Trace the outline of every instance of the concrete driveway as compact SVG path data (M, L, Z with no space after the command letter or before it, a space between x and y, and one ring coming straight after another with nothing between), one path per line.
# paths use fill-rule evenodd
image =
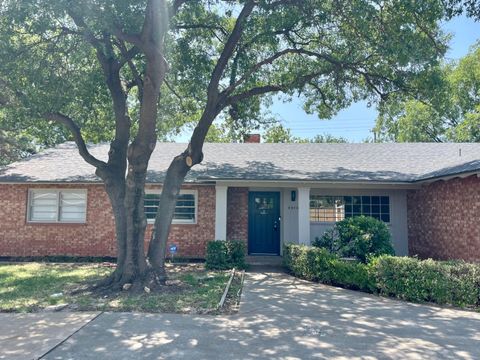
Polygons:
M267 359L348 358L379 359L390 358L421 359L425 358L480 359L480 314L476 313L401 302L307 282L279 273L251 273L247 276L240 312L234 316L197 316L166 314L143 314L103 313L43 357L45 359Z

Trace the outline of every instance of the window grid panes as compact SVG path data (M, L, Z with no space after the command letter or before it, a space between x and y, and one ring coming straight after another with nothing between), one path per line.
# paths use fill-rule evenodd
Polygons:
M315 222L334 222L342 220L345 218L362 215L366 216L370 216L388 223L390 222L390 201L388 196L338 196L310 195L310 221Z
M29 215L28 220L32 222L85 222L86 218L86 192L82 190L31 190L29 194Z
M180 193L177 198L176 206L175 208L173 220L174 223L196 223L196 198L195 193ZM156 193L146 193L144 203L145 214L148 220L153 221L155 218L158 208L159 204L160 194Z
M316 222L334 222L338 221L343 220L345 216L344 207L344 202L343 197L337 196L326 196L310 195L310 220Z

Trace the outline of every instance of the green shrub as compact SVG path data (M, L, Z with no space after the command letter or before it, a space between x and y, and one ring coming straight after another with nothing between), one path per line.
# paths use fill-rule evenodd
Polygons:
M337 258L334 262L334 270L332 274L332 284L338 286L355 290L360 290L368 292L376 292L376 288L374 278L369 274L368 266L362 263L342 260Z
M245 255L246 251L245 242L241 241L233 240L235 241L226 241L227 255L228 262L231 267L238 269L246 269Z
M205 265L207 269L215 269L219 270L228 269L227 258L227 250L226 246L225 241L210 241L207 243L206 256L206 261Z
M368 271L367 265L361 263L343 260L336 255L331 253L327 249L288 244L284 248L283 257L286 268L294 275L305 279L343 287L351 289L357 289L367 291L373 291L375 287Z
M371 259L368 264L352 261L346 261L324 248L309 247L302 245L286 244L283 251L284 265L295 276L309 280L342 287L380 294L414 302L432 302L440 304L449 304L461 307L470 306L480 307L480 264L473 264L460 261L448 261L420 260L416 258L384 255Z
M207 242L206 261L205 265L207 269L212 269L221 270L234 268L241 269L246 268L245 257L245 244L241 241L226 241L216 240Z
M385 223L372 217L360 216L345 219L336 223L333 229L326 232L322 237L315 240L313 246L325 248L341 257L354 257L366 264L368 257L371 257L385 254L390 255L394 255L394 251L389 230Z
M440 304L449 304L457 306L480 306L480 265L471 264L463 262L451 262L435 261L431 259L421 260L415 258L382 256L372 260L371 267L379 293L414 302L434 302Z

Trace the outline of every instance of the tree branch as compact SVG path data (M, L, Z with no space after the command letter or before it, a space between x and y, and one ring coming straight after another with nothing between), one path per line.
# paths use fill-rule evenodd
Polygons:
M170 15L171 17L175 16L178 12L181 6L189 1L187 0L174 0L171 8Z
M122 59L119 63L121 68L125 62L127 63L133 76L133 82L131 87L127 87L127 91L136 85L138 89L138 98L140 102L142 101L143 85L143 80L137 68L132 60L135 55L139 53L139 49L134 46L128 51L124 43L120 40L115 42L122 55Z
M222 52L212 73L211 80L208 86L208 94L218 93L218 87L220 80L229 61L242 35L246 20L250 15L256 5L256 1L250 0L246 2L237 19L233 30L228 39Z
M233 92L236 88L246 80L259 69L263 66L271 64L277 59L287 54L298 53L298 49L285 49L263 60L256 64L248 70L245 74L223 91L222 90L222 95L228 95Z
M95 37L86 24L82 17L77 14L71 9L67 9L67 13L72 19L76 26L81 29L84 37L87 41L89 43L93 46L96 51L97 57L102 66L106 66L107 62L107 59L102 47L100 40Z
M272 92L278 92L284 89L281 85L276 85L270 84L272 85L266 85L252 88L244 92L230 96L225 99L224 106L230 106L248 98L255 96L261 95Z
M54 112L56 113L48 113L44 114L44 117L49 120L54 121L58 123L63 125L69 129L73 136L76 144L78 148L80 154L85 161L91 165L97 168L106 168L107 164L90 154L87 147L82 135L80 129L71 118L63 114Z
M140 49L138 47L134 46L127 50L126 46L124 44L120 45L117 44L122 53L122 58L119 62L119 66L121 67L126 63L130 62L136 56L140 53ZM122 48L119 47L121 46Z
M222 109L221 101L225 99L225 95L219 100L219 84L230 59L242 36L246 20L249 17L257 3L256 0L248 0L243 7L238 16L233 29L223 49L212 73L211 79L207 89L207 103L200 119L192 134L189 145L182 156L190 158L190 162L189 167L202 161L203 157L202 149L205 138L213 121Z
M119 39L123 41L127 42L133 45L135 46L133 47L143 48L143 43L139 34L128 34L124 32L123 31L120 27L117 26L112 29L112 33Z
M228 34L226 29L221 26L217 25L201 24L179 24L175 26L175 29L182 29L180 30L186 29L184 30L191 29L199 29L212 30L216 30L220 31L223 35L227 35Z
M122 168L127 166L122 154L126 151L130 137L131 120L128 116L126 97L120 77L120 63L111 53L108 58L104 50L102 44L89 29L83 18L69 9L67 12L78 28L82 29L86 41L91 44L96 51L96 55L104 73L105 79L113 101L113 108L115 115L115 139L111 144L109 154L109 159L108 164L115 164Z
M161 88L168 70L168 65L163 55L164 39L167 30L168 16L168 9L165 0L149 0L147 6L146 14L141 36L144 46L143 50L146 58L145 72L143 78L143 87L138 130L135 139L129 148L149 148L150 154L155 144L157 135L155 131L156 122L158 111L157 105ZM131 162L130 156L129 161Z

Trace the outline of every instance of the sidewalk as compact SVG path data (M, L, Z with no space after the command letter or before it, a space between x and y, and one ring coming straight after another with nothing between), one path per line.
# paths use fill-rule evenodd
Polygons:
M88 312L79 313L58 312L54 313L40 313L22 314L0 313L0 359L16 360L19 359L38 359L95 318L99 313Z

